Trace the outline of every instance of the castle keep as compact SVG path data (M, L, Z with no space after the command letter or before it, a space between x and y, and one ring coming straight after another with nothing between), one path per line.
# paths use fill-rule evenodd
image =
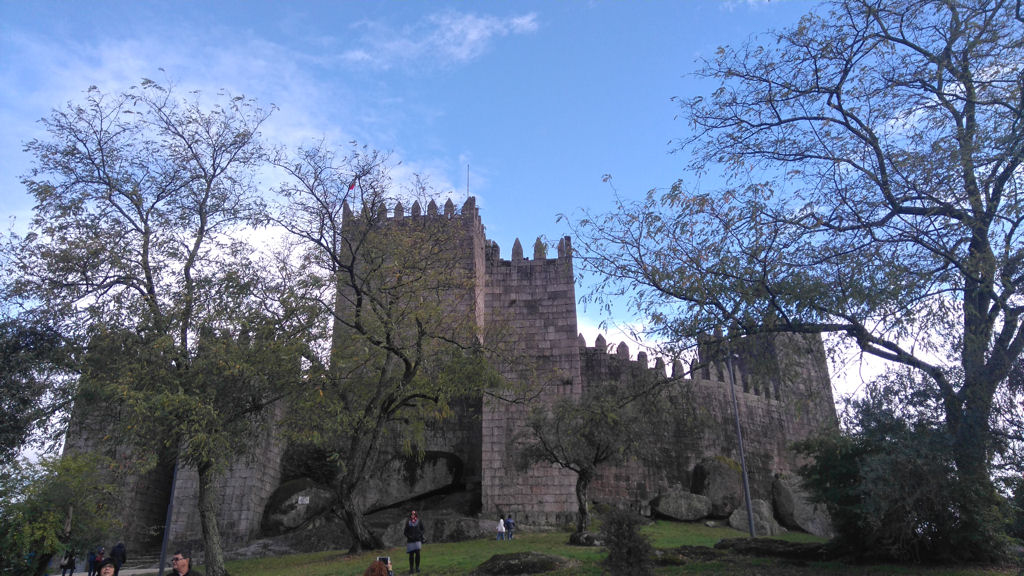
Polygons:
M726 516L743 502L733 491L720 498L722 464L739 461L728 372L713 337L700 344L697 357L688 365L655 360L653 368L643 351L634 360L624 343L612 350L601 336L590 347L578 330L571 238L560 238L551 259L539 240L528 258L517 239L506 260L495 243L487 239L474 198L470 197L459 211L449 199L441 209L431 201L423 213L417 203L407 215L399 204L387 216L392 220L430 218L458 230L461 267L473 278L472 294L452 313L472 315L482 335L490 324L499 323L526 363L501 368L508 381L530 381L540 393L533 401L548 404L560 396L578 397L589 385L610 381L639 384L658 379L675 379L673 398L686 408L679 416L700 425L669 430L664 460L653 465L633 462L605 470L590 489L595 500L651 512L651 504L666 493L679 491L707 495L712 501L712 516ZM478 494L481 518L511 513L524 525L570 522L576 515L575 475L552 465L537 465L521 471L515 467L511 440L521 431L529 406L489 398L464 407L467 414L432 440L421 473L396 479L363 498L371 508L380 509L455 483ZM732 342L734 377L753 497L770 501L776 478L794 473L800 462L789 445L837 423L823 346L819 337L765 335ZM271 423L254 455L234 463L221 483L220 524L225 546L240 546L266 532L267 507L281 487L287 447ZM166 465L147 476L125 483L126 541L138 549L152 546L152 535L164 524L169 503L172 509L171 542L200 540L199 514L195 506L198 479L193 471ZM69 449L88 449L100 440L81 419L75 419L67 442ZM360 217L346 209L345 219L350 224Z

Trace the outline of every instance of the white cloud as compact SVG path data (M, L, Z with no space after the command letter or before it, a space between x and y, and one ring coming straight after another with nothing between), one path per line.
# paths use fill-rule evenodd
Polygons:
M418 152L415 161L405 157L400 128L412 114L422 118L437 113L414 102L399 101L385 89L390 81L379 76L355 82L350 75L336 73L339 65L353 65L374 70L400 65L420 70L465 63L482 56L502 37L532 33L539 28L535 13L502 17L448 11L423 17L408 26L362 20L353 25L356 35L316 37L312 53L278 43L249 30L233 30L216 23L202 26L181 22L160 22L146 28L148 34L46 36L26 31L11 32L1 43L8 66L0 67L0 118L8 130L0 138L0 198L5 199L2 227L16 213L20 225L27 221L32 204L16 176L28 171L30 158L22 151L22 142L44 135L37 120L70 101L81 102L84 90L93 85L108 93L120 92L144 78L175 86L179 97L198 89L204 101L212 101L219 90L258 98L260 106L278 108L262 129L265 139L290 149L322 140L344 149L346 141L356 140L393 153L395 182L399 185L410 181L413 173L428 175L436 190L464 198L465 158L456 166L441 152L434 157ZM487 182L482 165L473 168L474 192L484 191ZM277 183L267 175L260 175L266 187Z
M348 63L370 65L382 69L389 69L397 65L433 67L467 63L478 58L488 50L498 38L535 32L540 27L535 13L510 17L482 16L451 11L432 15L414 24L397 29L379 22L363 21L352 26L363 30L362 45L342 52L341 58Z
M774 3L780 2L782 0L727 0L719 5L721 7L731 11L738 8L747 7L758 8L764 6L768 6Z

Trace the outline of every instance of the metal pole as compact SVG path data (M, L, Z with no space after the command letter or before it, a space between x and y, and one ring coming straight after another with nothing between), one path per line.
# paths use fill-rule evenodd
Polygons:
M158 576L163 576L166 557L167 548L169 541L170 530L173 512L173 504L178 468L178 460L176 456L172 476L172 483L169 500L166 513L165 524L161 547L160 555L158 563Z
M738 407L738 403L736 397L732 358L733 354L727 350L727 355L726 360L735 419L736 431L738 442L738 448L742 474L743 486L745 501L747 512L749 533L751 538L756 537L749 486L748 474L745 462L744 446Z

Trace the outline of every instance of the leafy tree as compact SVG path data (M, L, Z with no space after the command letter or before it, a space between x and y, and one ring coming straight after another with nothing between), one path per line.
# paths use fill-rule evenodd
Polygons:
M60 335L51 330L29 325L23 318L0 318L0 467L14 464L17 456L29 442L33 432L50 429L54 415L67 414L73 389L63 370L65 350Z
M993 449L994 458L993 476L1005 486L1004 492L1013 494L1015 485L1019 491L1023 477L1021 473L1024 468L1024 397L1024 358L1019 357L1010 373L1005 386L998 390L994 400L991 424L994 436Z
M116 525L116 491L103 472L109 461L94 455L79 455L70 457L42 459L37 465L19 461L0 468L0 571L7 573L44 575L51 559L66 549L84 551L110 534Z
M1013 537L1024 542L1024 479L1017 478L1011 488L1012 492L1010 501L1011 511L1010 525L1008 529L1008 534Z
M113 399L122 419L113 436L138 444L141 456L152 455L154 446L168 446L183 465L194 465L199 474L199 499L208 574L225 574L216 517L213 483L224 464L246 444L238 441L239 428L227 425L255 414L268 404L265 367L289 365L288 360L261 359L261 353L274 352L266 318L281 311L264 294L251 246L240 239L239 231L265 222L265 211L252 179L263 158L258 131L270 114L245 97L218 94L207 107L198 92L185 99L150 79L119 94L107 94L92 86L81 104L71 103L41 121L50 134L25 146L36 162L23 181L37 202L29 232L9 247L15 277L11 292L66 340L89 352L78 360L82 385L99 399Z
M1024 358L1018 358L1008 380L1008 385L996 399L993 427L996 437L996 469L995 474L1001 481L1008 497L1009 511L1009 526L1007 531L1010 536L1024 541L1024 464L1024 410L1020 407L1024 407Z
M991 556L999 539L990 536L1000 523L988 521L996 500L989 475L993 449L991 422L994 398L1024 346L1022 325L1024 145L1024 27L1017 3L1007 0L837 0L793 27L771 35L770 42L722 48L699 74L721 83L710 96L680 100L694 131L680 142L696 175L721 168L728 184L712 193L677 182L666 194L650 193L644 201L622 205L604 217L586 217L579 223L584 269L609 272L598 290L603 295L628 294L660 339L679 344L718 325L734 326L734 333L763 331L824 332L881 359L913 368L928 377L920 382L941 399L944 429L957 473L960 514L976 536L960 548L966 558Z
M546 462L571 471L576 475L575 493L578 507L576 533L581 534L587 531L591 521L589 488L601 465L620 462L628 453L635 453L642 441L645 415L640 413L640 401L612 382L587 387L579 398L561 397L549 406L534 406L527 419L526 431L517 438L517 464L524 467L535 463Z
M801 470L807 485L827 506L837 533L835 545L867 560L950 562L963 553L961 542L977 537L969 532L973 528L960 518L956 466L949 448L950 438L943 432L940 399L927 387L921 385L921 374L906 369L886 374L866 386L863 396L851 401L846 434L831 434L799 443L799 449L814 457Z
M429 423L451 418L450 402L476 393L497 378L489 367L475 319L475 281L463 264L470 250L464 244L466 229L455 216L438 215L432 200L424 217L415 216L421 205L417 201L403 218L388 218L387 212L400 203L391 186L387 154L357 148L348 156L340 157L321 143L277 163L292 176L279 192L285 200L277 220L299 244L292 283L296 298L309 310L304 394L295 401L294 441L314 445L328 452L338 468L333 484L340 513L352 537L352 551L383 546L379 536L367 528L358 494L381 473L383 463L396 454L416 458L422 449L422 436ZM422 185L412 193L424 199L429 190Z

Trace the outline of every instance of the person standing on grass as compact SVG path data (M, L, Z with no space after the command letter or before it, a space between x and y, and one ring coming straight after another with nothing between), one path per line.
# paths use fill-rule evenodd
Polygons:
M417 512L412 510L409 518L405 525L404 534L407 539L406 550L409 556L410 574L420 572L420 551L424 541L425 529L422 521L418 516Z
M506 539L510 541L513 539L515 528L516 527L515 522L511 514L508 514L506 520L505 518L504 523L506 534Z
M496 540L500 541L505 539L506 532L505 525L503 518L499 515L497 527Z

